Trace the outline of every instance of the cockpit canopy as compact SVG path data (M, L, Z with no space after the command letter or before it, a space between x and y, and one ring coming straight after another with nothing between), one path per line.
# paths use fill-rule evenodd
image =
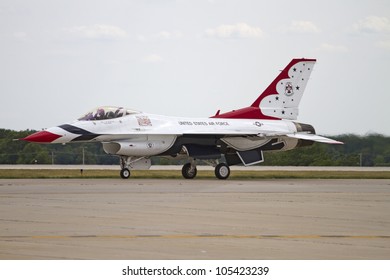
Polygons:
M87 121L104 120L117 118L122 117L127 115L139 113L140 112L121 107L117 107L106 106L102 107L98 107L94 109L78 119L80 121Z

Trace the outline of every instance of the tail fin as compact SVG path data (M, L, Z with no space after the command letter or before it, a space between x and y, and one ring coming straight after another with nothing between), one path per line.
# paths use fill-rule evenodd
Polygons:
M230 112L216 115L215 118L231 118L254 119L286 119L295 120L298 115L298 107L316 60L314 59L293 59L281 72L277 77L252 104L251 106Z

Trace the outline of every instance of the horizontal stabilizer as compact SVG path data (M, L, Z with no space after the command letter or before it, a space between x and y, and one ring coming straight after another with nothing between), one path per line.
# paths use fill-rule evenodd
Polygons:
M294 134L287 134L286 136L293 138L299 139L306 140L323 143L332 144L344 144L344 143L339 141L328 138L321 136L313 134L300 133L296 133Z

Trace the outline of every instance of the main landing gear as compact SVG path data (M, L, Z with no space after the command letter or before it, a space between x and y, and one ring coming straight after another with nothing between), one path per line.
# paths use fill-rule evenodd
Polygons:
M215 168L215 176L219 179L227 179L229 177L230 173L230 169L228 165L224 163L219 163Z
M182 170L182 174L185 179L194 179L197 174L197 170L196 165L195 165L191 163L187 163L183 165Z
M182 174L185 179L191 179L195 178L197 174L197 170L196 165L194 162L190 162L183 165L182 170ZM215 175L218 179L222 179L223 180L228 178L230 174L230 169L228 165L224 163L220 163L215 166Z

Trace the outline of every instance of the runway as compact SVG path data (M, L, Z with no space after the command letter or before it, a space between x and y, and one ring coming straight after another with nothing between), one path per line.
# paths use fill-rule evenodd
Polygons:
M197 180L103 179L15 180L1 179L0 184L0 259L390 259L390 180L233 180Z

